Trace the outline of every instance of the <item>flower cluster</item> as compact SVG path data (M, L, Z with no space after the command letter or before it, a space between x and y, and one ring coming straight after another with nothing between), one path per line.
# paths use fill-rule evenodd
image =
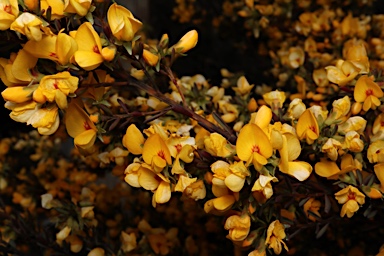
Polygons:
M222 217L221 227L206 222L207 231L225 230L237 253L244 250L249 256L298 252L303 246L293 237L313 230L317 239L357 219L362 223L374 222L383 217L384 171L384 88L382 75L384 34L377 34L376 30L384 25L384 19L379 15L357 17L340 9L331 1L296 1L276 1L272 4L259 4L252 1L224 1L225 15L245 19L246 30L251 29L254 37L265 36L268 40L261 42L258 51L261 57L270 59L271 67L263 74L270 77L268 83L252 84L248 74L234 73L221 68L222 83L218 86L201 74L178 77L171 68L175 61L197 46L198 30L191 30L173 44L166 33L158 40L148 40L141 22L126 7L107 1L15 1L0 0L0 31L10 41L12 51L0 60L0 78L5 87L1 94L12 119L38 129L16 143L12 150L29 150L31 168L25 163L15 177L11 172L12 156L0 166L0 191L36 219L41 211L55 223L54 232L41 237L47 246L45 253L54 251L101 255L129 253L166 255L182 253L195 254L205 252L208 245L198 246L208 235L201 230L193 231L193 222L206 214L211 221ZM22 241L22 222L12 231L12 207L5 206L1 213L9 219L0 223L5 242ZM195 1L178 1L174 11L182 24L193 18ZM174 217L178 226L153 228L149 223L159 217L141 217L148 207L158 215L165 214L170 220ZM3 139L0 144L0 157L6 159L14 139ZM189 212L187 231L179 233L183 214ZM17 246L12 253L34 249L29 246ZM71 149L61 148L68 134ZM107 237L120 239L109 247ZM279 20L289 18L282 28L278 26ZM371 6L371 1L358 3L362 6ZM108 230L108 235L96 234L104 229ZM62 158L61 154L69 154L73 159ZM180 249L181 239L187 251ZM189 14L181 20L183 11ZM28 188L29 175L33 180Z

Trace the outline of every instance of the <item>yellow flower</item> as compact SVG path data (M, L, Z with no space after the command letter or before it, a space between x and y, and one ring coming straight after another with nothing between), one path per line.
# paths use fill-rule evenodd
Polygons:
M338 125L338 133L341 133L339 134L344 135L351 131L355 131L360 134L361 134L364 132L367 122L363 117L359 116L349 117L343 124Z
M65 71L64 72L58 73L54 75L48 75L43 77L40 82L39 86L37 90L40 90L42 95L44 95L49 102L55 101L59 107L59 108L63 109L67 109L67 97L70 93L74 93L77 90L79 78L77 77L71 76L69 72Z
M143 146L145 141L145 139L143 135L139 129L137 128L135 124L131 124L127 129L125 134L123 137L122 142L124 146L128 149L128 151L135 155L139 155L142 154L143 150Z
M272 156L273 152L271 143L268 138L262 130L257 125L253 124L246 124L240 131L236 144L236 149L238 157L249 164L252 162L256 170L260 171L264 165L268 164L268 158Z
M64 17L64 1L60 0L40 0L40 9L42 10L47 10L49 6L51 9L51 19L59 19ZM45 11L43 15L46 17L46 13L48 13Z
M282 245L288 252L288 248L283 240L286 236L285 232L284 227L280 222L279 220L276 220L271 223L270 224L267 230L266 240L265 241L265 245L268 245L268 248L274 249L273 250L275 254L280 254L282 250Z
M328 157L329 158L333 161L336 161L338 157L338 150L341 149L342 146L340 142L332 138L328 138L328 139L324 144L322 147L321 152L326 153Z
M272 110L268 107L266 105L262 105L256 113L252 113L250 123L253 123L263 130L266 135L269 136L269 129L270 123L272 119Z
M11 119L18 122L27 122L30 117L37 111L40 106L36 102L32 101L28 101L23 103L15 103L8 101L7 101L4 106L12 111L10 114Z
M143 58L148 65L152 66L156 66L159 60L159 56L158 55L153 53L148 50L144 49L143 52Z
M284 101L285 103L286 97L285 92L279 91L271 91L271 92L263 94L263 98L268 105L274 110L281 108L282 108Z
M159 134L152 134L145 142L143 148L143 159L147 164L151 166L154 171L154 172L158 173L162 171L166 166L167 164L170 165L172 164L172 161L170 153L168 148L164 141L160 136Z
M237 87L232 87L233 90L238 94L242 96L249 94L253 87L254 87L253 83L251 86L248 82L247 79L243 76L242 76L238 79L237 83Z
M343 145L343 149L347 149L352 152L361 152L364 148L365 144L364 143L360 138L360 134L359 134L355 131L351 131L345 134L345 139Z
M300 117L297 123L296 129L299 140L306 139L307 144L311 145L319 136L319 129L318 124L316 119L310 110L311 109L306 109Z
M19 14L18 1L16 0L1 0L0 3L0 30L4 31L10 28L12 22L17 18Z
M260 203L265 203L273 194L273 190L271 182L278 182L278 178L268 175L260 175L258 179L255 182L252 188L252 192L258 192L256 193L252 193L256 200Z
M373 78L366 76L368 75L363 75L357 80L354 91L354 98L356 102L364 102L363 105L363 109L364 111L368 111L370 109L376 109L381 103L379 99L380 98L384 95L382 90L378 84L373 81Z
M67 65L70 61L70 59L77 50L77 45L75 40L70 36L60 31L58 35L43 36L41 40L37 42L38 41L29 41L25 44L23 49L33 56L37 58L43 58L52 60L62 65Z
M375 174L378 179L380 183L380 188L381 192L384 192L384 163L378 163L380 164L375 164L374 166L374 170Z
M27 122L28 126L30 123L34 128L38 128L38 132L43 135L50 135L54 133L58 128L60 120L57 107L51 107L53 108L49 108L39 109L31 115Z
M78 46L78 50L73 55L75 61L79 66L88 71L92 70L96 68L103 62L105 58L110 59L109 53L108 56L104 56L102 51L101 40L99 36L93 27L90 22L85 22L80 26L75 34L74 38Z
M325 69L323 68L319 69L315 69L312 74L312 76L313 80L318 87L325 87L329 85L329 81L327 77L327 73Z
M198 34L196 30L192 30L188 32L175 44L175 45L171 47L171 49L173 48L179 53L184 53L195 47L198 41Z
M302 48L300 47L290 47L288 57L289 65L290 67L295 69L301 67L299 66L303 65L305 58L305 54Z
M14 83L19 85L31 82L34 77L30 74L29 70L35 67L37 60L39 59L31 55L26 51L22 49L15 55L13 55L14 57L13 61L5 65L4 70L6 78L10 83Z
M29 40L40 41L42 38L43 33L41 30L42 26L43 28L43 23L37 16L27 12L24 12L11 24L10 29L18 32L26 36Z
M342 60L338 60L336 64L336 66L329 66L325 67L325 68L327 72L327 77L330 82L337 84L340 86L344 86L354 79L359 73L360 70L350 62Z
M226 236L231 240L236 242L240 241L243 241L248 235L250 230L251 222L250 216L247 214L243 214L241 215L233 215L227 218L224 227L227 230L229 230L229 234Z
M350 45L348 45L348 42L345 43L343 49L343 54L345 50L346 60L348 60L349 61L358 68L360 69L360 74L368 73L370 69L369 59L368 58L366 49L362 40L358 42L352 39L350 42Z
M310 211L319 217L321 217L321 216L319 212L321 206L321 202L319 200L315 200L315 198L311 198L304 204L303 209L304 211L306 216L312 221L315 222L317 219L312 215L307 212Z
M88 115L77 103L78 102L73 101L68 107L66 111L66 116L65 123L68 134L74 139L74 143L76 147L86 152L90 152L93 148L93 146L97 136L97 129L93 123L90 119Z
M203 180L199 180L191 184L184 189L184 193L187 197L192 199L196 201L200 199L204 199L206 196L206 189Z
M367 156L370 163L384 163L384 141L380 140L378 141L376 141L370 144L367 151Z
M236 201L235 196L230 194L226 194L226 195L221 196L207 201L204 205L204 210L206 213L221 214L227 212L232 206L235 202Z
M175 187L174 191L182 192L190 185L196 182L197 180L197 178L191 178L183 174L182 174L178 176L178 181Z
M80 16L86 16L91 6L92 0L64 0L64 12L69 13L74 13L79 15Z
M129 233L129 234L123 231L121 231L121 234L120 239L122 244L121 249L124 253L127 253L133 250L137 247L137 240L136 236L134 232Z
M304 103L303 103L301 99L297 98L294 98L290 103L287 111L288 117L294 120L298 119L301 115L306 109L306 107Z
M332 103L333 109L332 108L333 116L334 120L341 119L341 120L345 119L348 114L350 110L351 106L350 98L347 96L344 97L337 100L336 100Z
M339 204L343 204L343 206L340 213L340 217L344 217L346 214L348 218L351 218L354 214L354 213L358 211L360 205L363 205L365 202L365 195L359 191L356 187L349 185L349 186L343 189L336 193L335 192L335 197Z
M230 145L226 139L221 135L217 133L211 133L208 137L204 139L204 145L207 152L214 156L225 157L227 157L233 153L232 145Z
M139 20L137 20L129 10L122 6L115 3L109 7L107 14L108 23L111 29L112 33L118 40L123 41L131 41L134 37L137 31L141 28L142 24Z

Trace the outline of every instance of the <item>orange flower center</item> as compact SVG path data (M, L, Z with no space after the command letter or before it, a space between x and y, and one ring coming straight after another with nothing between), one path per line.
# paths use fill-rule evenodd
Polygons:
M53 85L55 89L59 89L58 86L58 82L56 79L53 84Z
M181 151L182 147L182 145L181 144L177 144L176 146L175 144L175 147L178 153Z
M163 150L160 150L157 154L158 156L165 160L165 154Z
M6 5L2 8L4 8L4 11L10 14L12 14L12 7L10 5Z
M93 46L93 50L92 48L93 52L100 54L99 47L98 49L97 45Z
M349 193L348 196L348 200L355 200L356 198L356 194L352 192L353 193Z
M49 56L52 57L57 58L58 57L56 53L52 52L50 52Z
M313 131L315 134L316 132L316 127L312 125L308 127L310 128L309 129Z
M252 148L252 152L260 153L260 149L258 145L254 145Z
M366 92L366 96L368 96L373 95L373 90L371 89L367 89Z
M83 126L86 130L90 130L91 128L89 124L85 121L84 122Z

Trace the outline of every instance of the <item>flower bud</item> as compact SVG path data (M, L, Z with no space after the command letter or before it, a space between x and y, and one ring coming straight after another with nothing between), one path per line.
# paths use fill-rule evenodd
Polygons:
M195 47L198 41L198 34L196 30L192 30L188 32L179 40L179 42L172 47L175 48L177 52L182 53L184 53Z
M158 64L159 59L158 55L154 54L151 52L145 49L143 51L143 57L146 63L151 66L156 66L157 62Z

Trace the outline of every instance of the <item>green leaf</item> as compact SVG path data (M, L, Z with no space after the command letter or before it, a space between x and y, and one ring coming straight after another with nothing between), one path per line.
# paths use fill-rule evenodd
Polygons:
M317 233L316 235L316 239L319 239L326 231L330 223L328 223L322 227Z

